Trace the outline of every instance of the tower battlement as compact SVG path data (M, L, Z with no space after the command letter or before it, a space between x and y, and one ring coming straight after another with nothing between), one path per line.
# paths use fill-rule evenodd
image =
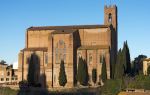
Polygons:
M105 5L104 8L117 8L117 6L115 5Z

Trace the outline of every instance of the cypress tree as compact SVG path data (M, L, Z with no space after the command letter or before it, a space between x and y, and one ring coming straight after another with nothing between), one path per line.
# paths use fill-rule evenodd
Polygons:
M104 83L107 79L107 75L106 62L104 57L103 55L102 61L103 59L102 63L103 61L102 66L102 75L101 73L102 80Z
M131 66L130 57L130 53L127 42L128 41L124 42L123 49L122 50L120 49L117 55L117 61L115 67L115 73L114 77L118 79L119 78L120 79L126 74L130 75L131 73Z
M127 48L126 56L127 64L126 62L127 66L126 73L129 74L131 74L131 62L129 61L131 61L130 57L130 53L129 48L126 40L126 50Z
M65 86L66 82L67 84L67 79L65 70L64 61L61 61L60 67L59 78L59 82L60 86Z
M82 72L83 74L82 70L83 66L82 59L83 58L79 57L78 65L77 74L77 79L79 82L80 84L82 81Z
M125 71L124 72L124 73L129 75L130 73L131 75L131 66L130 57L130 53L127 42L128 41L124 42L124 44L122 52L122 62L124 66Z
M94 84L96 83L97 79L97 71L98 70L94 69L92 71L92 80Z
M117 54L117 59L115 67L115 71L114 78L117 79L119 75L118 76L119 67L119 63L120 57L121 49L120 49Z
M115 71L115 64L116 66L115 62L114 62L110 64L110 68L111 72L110 71L111 77L111 79L114 79Z
M124 67L124 73L127 73L127 52L126 43L124 42L122 53L122 63Z
M83 57L79 58L78 68L77 73L77 79L81 85L82 85L86 86L88 83L88 70L86 61L81 58Z
M120 49L117 56L117 61L115 71L115 79L122 79L122 78L124 74L124 68L125 68L122 62L122 57L123 59L122 54L122 50Z
M88 75L88 69L86 61L82 59L83 63L83 67L82 71L83 69L82 73L83 71L82 76L82 83L81 84L85 86L88 85L89 76Z

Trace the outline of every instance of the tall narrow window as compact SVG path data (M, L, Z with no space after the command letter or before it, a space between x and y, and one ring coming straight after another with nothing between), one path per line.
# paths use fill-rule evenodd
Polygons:
M46 52L45 57L45 63L48 64L48 54Z
M56 59L56 64L60 63L59 62L59 58L58 54L56 54L56 58L55 61Z
M90 52L89 57L89 64L92 64L92 54Z
M10 76L10 72L7 72L7 76Z
M100 55L100 63L103 63L103 57L104 56Z
M108 22L111 23L112 23L112 15L113 14L109 13Z
M63 55L63 59L65 62L66 58L66 54Z
M65 42L63 40L59 40L56 45L55 52L55 57L56 55L55 59L56 63L60 63L62 59L64 62L66 60L67 52L66 54L67 51Z

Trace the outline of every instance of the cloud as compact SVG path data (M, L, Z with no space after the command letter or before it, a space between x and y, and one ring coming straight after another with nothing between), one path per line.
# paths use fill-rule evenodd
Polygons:
M18 61L14 62L13 63L13 69L18 69Z

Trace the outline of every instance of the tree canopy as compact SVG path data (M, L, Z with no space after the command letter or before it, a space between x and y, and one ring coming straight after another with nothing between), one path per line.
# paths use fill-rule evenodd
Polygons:
M123 49L120 49L118 52L117 57L117 61L115 65L115 72L114 77L117 79L123 79L121 78L125 75L131 75L132 69L131 69L130 54L129 48L127 42L128 41L124 42Z

